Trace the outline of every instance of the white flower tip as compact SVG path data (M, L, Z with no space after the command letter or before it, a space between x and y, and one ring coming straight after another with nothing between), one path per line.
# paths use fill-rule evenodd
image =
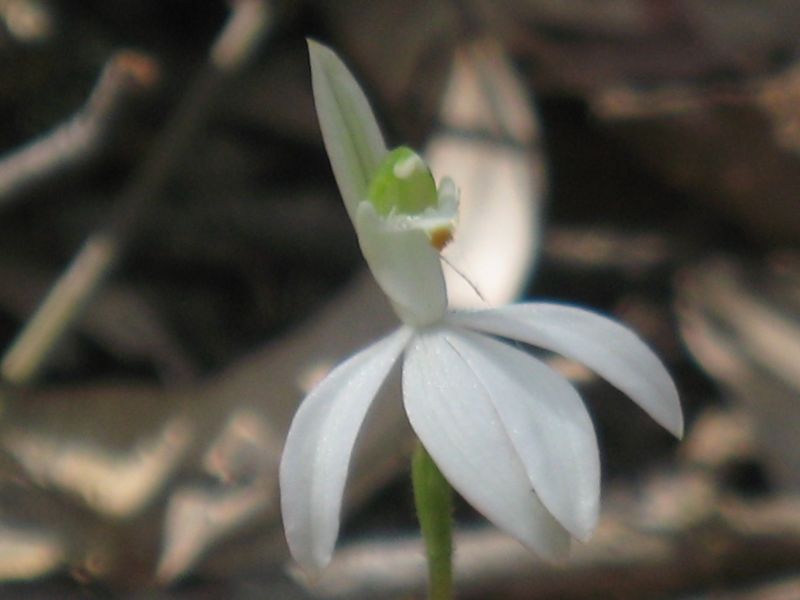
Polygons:
M312 79L312 88L317 114L325 145L339 188L349 215L353 219L358 203L365 199L369 182L387 152L383 137L369 102L351 72L333 50L312 39L307 39Z
M571 548L572 538L568 537L563 545L561 545L557 548L553 548L549 553L544 553L541 548L535 547L525 544L523 546L535 555L550 564L556 567L565 567L567 564L571 555Z
M580 529L576 530L571 530L570 533L573 538L574 539L582 543L585 543L589 541L593 534L597 524L595 519L595 522Z
M311 65L318 68L320 73L327 71L334 71L340 69L346 69L343 63L336 53L329 47L311 38L306 39Z
M662 413L656 421L679 440L683 439L684 431L684 418L679 396L676 386L664 367L664 372L669 384L669 391L662 399L660 405L664 408Z
M295 561L293 571L297 579L302 579L309 587L313 587L318 584L321 579L325 569L330 563L330 559L323 564L302 563Z
M678 417L677 422L674 426L668 429L678 440L682 440L684 436L684 424L683 415L681 411Z
M309 54L312 60L317 59L321 59L327 55L335 55L331 49L317 41L312 38L306 38Z
M599 479L596 486L597 493L588 506L583 508L575 517L570 524L561 523L569 532L572 537L581 542L587 542L592 536L596 528L599 518L600 496L599 489L600 491Z
M288 543L290 554L298 569L309 582L318 580L324 570L330 563L332 559L333 548L317 539L311 540L304 537L305 532L293 535L290 528L286 528L286 538Z
M599 515L600 497L599 490L600 488L598 479L597 483L590 486L595 488L597 492L590 501L578 502L570 506L560 505L557 513L552 510L553 505L551 503L547 508L562 527L568 532L570 537L582 542L587 542L592 536L597 525Z
M315 585L321 578L324 571L331 562L332 557L329 553L325 558L320 557L312 564L307 564L299 565L302 571L304 576L310 585Z
M306 38L310 61L312 67L312 71L315 70L322 72L324 68L325 61L339 61L335 54L330 48L311 38Z
M287 498L282 495L283 518L285 535L290 554L296 565L298 572L302 571L304 577L310 581L317 578L332 560L333 546L326 538L329 536L314 535L313 529L308 528L311 523L305 521L301 523L297 521L298 516L286 510L285 502ZM285 480L285 475L282 471L283 478Z
M308 564L302 564L296 561L295 564L288 566L288 571L293 578L306 586L306 587L313 588L317 586L322 578L324 570L328 563L324 565L319 566Z

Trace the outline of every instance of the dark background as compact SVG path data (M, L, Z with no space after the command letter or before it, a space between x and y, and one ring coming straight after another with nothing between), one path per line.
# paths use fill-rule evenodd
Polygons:
M307 597L284 570L286 556L275 506L275 466L285 428L305 381L318 372L322 346L337 360L392 322L372 292L363 291L361 258L328 166L313 110L305 37L314 37L336 48L362 81L392 141L420 146L445 127L439 112L453 55L481 39L498 45L528 93L539 130L531 169L544 170L546 187L535 199L544 232L527 295L583 304L612 314L634 327L663 356L679 385L688 425L685 441L677 444L608 386L579 371L576 376L596 421L604 464L604 513L598 535L563 568L510 560L462 582L464 598L800 598L800 377L800 62L800 11L792 1L655 0L396 2L263 2L270 17L243 64L220 70L207 58L232 9L224 2L125 0L85 1L7 0L0 7L0 329L4 349L0 451L0 597ZM416 531L402 443L378 470L364 467L341 542L374 541L390 572L395 550ZM66 332L47 341L21 366L8 360L31 316L88 241L111 240L109 267L77 285L86 295L72 316L57 317ZM337 597L405 597L421 588L419 575L395 585L378 576L364 588L357 560L346 574L354 583ZM456 514L466 532L484 525L465 505ZM337 321L338 314L360 314L359 323Z

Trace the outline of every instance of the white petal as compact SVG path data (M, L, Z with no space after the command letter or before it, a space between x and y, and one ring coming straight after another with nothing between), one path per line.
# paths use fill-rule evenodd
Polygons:
M362 252L377 282L392 302L399 316L403 321L415 326L424 326L440 320L445 313L447 302L445 283L439 254L431 244L425 230L414 228L399 228L397 221L403 219L381 218L369 202L364 202L358 208L355 224Z
M358 433L370 404L411 336L411 330L402 328L396 332L360 352L335 368L303 401L292 422L281 459L280 472L281 503L285 533L292 555L301 566L312 569L324 567L330 560L338 533L342 496L350 460Z
M441 329L418 333L408 348L403 371L404 402L412 427L444 475L458 492L496 525L545 558L561 559L569 552L570 536L543 505L533 490L523 465L497 413L470 367L447 340L448 332Z
M663 364L648 346L630 330L617 322L593 312L575 307L548 303L526 303L482 311L458 313L450 316L451 321L459 325L532 344L563 355L583 363L633 399L657 422L678 437L683 435L683 417L677 390L673 381Z
M544 505L573 536L579 539L587 539L597 523L600 491L600 466L597 442L590 417L576 390L565 379L539 360L498 340L464 330L460 333L448 333L446 338L468 367L479 387L475 391L482 401L488 401L494 409L517 455L523 464L531 484Z
M355 215L358 204L367 198L367 191L370 181L387 153L386 145L372 110L366 97L353 76L334 52L328 48L312 40L308 40L314 98L319 121L325 145L335 177L351 220L355 220Z

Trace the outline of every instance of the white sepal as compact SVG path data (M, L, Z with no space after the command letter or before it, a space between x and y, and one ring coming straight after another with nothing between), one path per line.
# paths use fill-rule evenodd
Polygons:
M548 303L525 303L483 311L454 313L448 316L449 321L458 325L535 345L581 362L626 394L640 406L657 422L679 438L683 432L683 417L677 390L673 381L663 364L650 348L633 332L619 323L593 312L571 306Z
M541 556L553 560L563 559L569 552L570 536L541 502L532 488L524 466L503 424L476 375L447 339L449 332L440 328L417 333L409 345L403 370L403 386L405 407L412 427L440 470L457 491L489 520Z
M361 351L334 369L304 400L293 419L284 448L280 466L281 506L285 531L291 554L298 563L307 570L320 569L329 563L338 533L343 491L355 442L367 411L381 386L413 333L404 327L389 336Z
M446 339L470 369L479 387L474 394L491 404L527 474L530 483L544 505L576 539L588 539L596 524L599 510L600 484L600 464L597 442L592 421L578 393L569 382L542 362L525 352L482 334L462 330L448 333Z
M367 192L371 179L388 152L377 121L365 95L349 70L332 50L312 40L308 40L314 100L326 150L349 217L354 221L358 205L367 198Z

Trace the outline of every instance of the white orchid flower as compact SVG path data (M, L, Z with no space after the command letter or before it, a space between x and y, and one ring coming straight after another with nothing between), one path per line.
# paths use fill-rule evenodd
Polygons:
M598 521L600 474L597 442L590 417L575 388L545 363L503 340L521 341L580 361L632 398L652 418L676 436L682 436L683 420L676 387L660 360L633 332L608 318L582 308L550 303L526 303L478 311L449 312L439 250L451 238L457 211L457 188L446 178L437 187L423 160L405 147L389 152L366 98L347 68L330 49L309 41L314 96L324 141L343 199L369 267L403 323L399 329L341 363L304 399L291 424L280 467L281 502L286 535L293 558L309 571L324 567L330 561L339 529L343 491L354 446L366 414L394 365L403 357L403 401L412 428L445 477L460 494L494 524L546 559L561 559L567 554L572 538L586 540Z

